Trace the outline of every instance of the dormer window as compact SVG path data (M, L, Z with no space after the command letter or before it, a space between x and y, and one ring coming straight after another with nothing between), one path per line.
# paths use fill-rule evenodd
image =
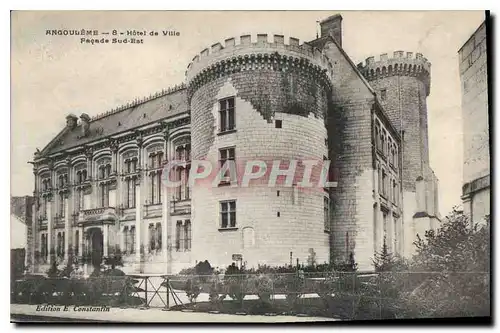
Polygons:
M382 101L385 101L387 97L387 89L382 89L380 92L380 96Z

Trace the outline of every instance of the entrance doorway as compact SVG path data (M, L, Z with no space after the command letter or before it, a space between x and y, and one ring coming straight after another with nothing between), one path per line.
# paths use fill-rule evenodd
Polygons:
M100 267L103 257L103 236L101 228L92 228L88 230L89 236L89 240L91 252L91 262L94 267Z

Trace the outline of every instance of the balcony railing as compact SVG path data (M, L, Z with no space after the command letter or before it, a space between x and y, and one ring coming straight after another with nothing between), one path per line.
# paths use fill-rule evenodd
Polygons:
M79 222L92 222L112 220L116 220L116 211L114 207L99 207L101 208L96 208L81 210L79 213Z
M173 214L190 214L191 212L191 202L190 198L185 200L179 201L175 201L175 200L170 202L170 213Z

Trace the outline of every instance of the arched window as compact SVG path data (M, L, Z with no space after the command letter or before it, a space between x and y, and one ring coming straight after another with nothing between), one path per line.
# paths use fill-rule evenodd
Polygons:
M152 148L149 154L149 176L150 192L149 190L150 202L152 204L161 204L161 189L163 166L163 151L161 151L162 147L157 145Z
M138 177L137 170L138 156L138 152L135 150L129 151L123 154L123 160L122 169L124 177L125 187L125 193L124 204L125 208L134 208L136 205L136 180Z
M84 199L85 187L83 186L87 179L87 171L84 164L80 164L79 166L75 167L76 171L75 176L75 181L76 185L75 190L76 203L75 210L77 212L84 209Z
M174 141L174 146L175 154L174 159L181 163L174 168L174 177L176 181L180 182L180 186L177 187L175 191L175 200L186 200L190 198L190 192L189 181L188 183L190 168L191 152L191 148L188 137L182 137Z
M99 193L99 200L98 202L100 207L109 207L109 202L110 182L108 181L111 175L111 157L102 157L97 162L98 167Z

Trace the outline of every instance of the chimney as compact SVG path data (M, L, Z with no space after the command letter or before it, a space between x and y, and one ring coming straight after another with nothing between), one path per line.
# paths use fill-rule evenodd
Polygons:
M320 22L321 32L321 37L323 37L329 35L333 37L341 47L342 45L342 17L339 13L335 15L331 16L324 20Z
M82 136L84 137L88 135L89 133L90 122L90 118L88 114L84 113L82 113L80 117L82 128Z
M70 114L66 116L66 124L69 129L72 130L77 126L77 122L78 118L77 116L73 114Z

